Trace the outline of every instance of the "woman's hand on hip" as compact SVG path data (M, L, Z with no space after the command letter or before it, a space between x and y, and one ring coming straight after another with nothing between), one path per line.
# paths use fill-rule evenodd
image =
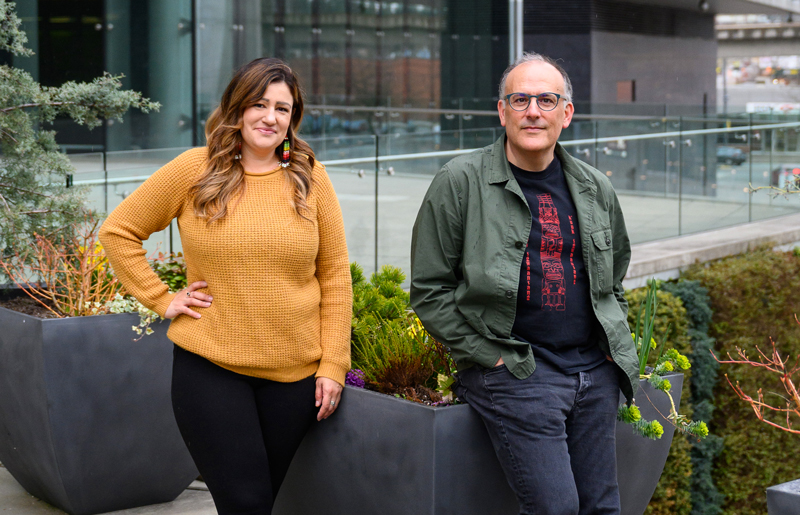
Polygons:
M316 420L320 421L330 416L337 408L339 404L343 387L335 381L326 377L316 377L316 392L315 394L316 402L315 406L320 407Z
M201 318L201 314L190 308L190 306L202 307L206 308L210 306L213 299L210 295L197 291L198 289L207 287L209 285L204 281L198 281L191 284L185 289L180 291L173 299L166 311L165 318L172 319L181 314L185 314L193 318L197 319Z

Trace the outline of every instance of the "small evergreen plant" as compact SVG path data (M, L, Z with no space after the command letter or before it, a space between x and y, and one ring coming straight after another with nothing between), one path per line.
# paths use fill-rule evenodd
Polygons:
M146 112L159 109L159 104L144 98L137 92L121 90L120 78L106 74L89 83L68 82L58 87L42 87L26 71L5 65L0 65L0 194L0 259L7 260L22 255L39 237L50 239L62 236L88 216L89 209L85 206L86 190L67 186L67 176L75 172L66 156L59 151L54 132L41 128L59 116L66 116L80 124L92 128L101 125L104 119L121 119L131 107ZM24 45L28 41L14 9L15 3L0 0L0 49L17 56L30 56L34 53Z
M396 267L384 266L367 281L360 266L356 263L351 263L351 274L353 289L353 314L351 336L351 344L353 367L351 384L363 383L374 390L416 401L426 401L431 403L452 402L451 384L454 367L446 349L429 335L411 309L408 294L401 286L405 279L403 272Z

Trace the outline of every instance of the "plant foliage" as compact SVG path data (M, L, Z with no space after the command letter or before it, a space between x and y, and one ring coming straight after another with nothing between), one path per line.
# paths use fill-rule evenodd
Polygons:
M800 289L800 259L791 252L774 252L768 249L761 249L702 266L694 266L684 274L685 278L698 281L708 290L713 314L709 336L715 339L715 351L719 357L736 353L737 346L752 355L758 354L754 347L770 348L770 338L774 339L783 354L796 355L800 352L800 328L793 318L798 309L797 294ZM724 497L722 512L740 515L759 515L767 512L764 490L769 486L797 479L797 459L785 459L793 455L791 449L797 449L797 436L776 429L771 430L754 416L750 405L742 401L725 380L719 380L715 387L713 401L716 406L711 424L713 433L724 439L724 446L716 459L713 474L717 488ZM780 379L746 364L725 365L726 373L737 380L744 391L753 393L762 387L765 391L783 392L784 388ZM777 414L767 420L785 423L785 418Z
M353 383L357 383L356 378L362 380L369 387L383 393L392 394L416 401L424 401L434 404L452 400L450 389L454 367L446 349L427 333L418 318L411 311L408 294L400 287L406 277L401 270L390 266L385 266L367 281L360 266L354 262L351 266L351 276L353 284L353 315L351 337L352 365L358 372L353 371Z
M664 375L677 370L686 371L692 366L689 359L674 348L665 350L671 329L669 322L659 345L655 338L656 318L657 314L659 282L655 280L649 280L633 325L634 332L631 336L636 344L639 361L640 379L646 379L655 389L663 391L669 398L671 405L668 420L682 433L689 434L701 439L709 434L705 423L701 421L692 421L685 415L679 413L670 391L671 385ZM656 439L661 437L663 430L660 425L638 420L633 425L634 431L645 437ZM619 420L628 420L630 417L620 411Z
M690 454L691 445L689 439L683 438L678 433L673 439L663 473L645 513L649 515L689 515L692 510L692 503L690 495L690 483L693 469ZM669 331L669 344L682 354L693 360L688 334L688 323L687 314L679 299L664 291L660 290L656 292L657 302L653 324L653 333L659 339ZM640 305L645 301L647 288L626 291L625 295L629 305L628 320L630 327L635 328ZM677 411L688 416L692 416L692 406L689 400L689 395L683 394ZM684 391L689 390L692 379L693 368L684 372Z
M187 287L187 272L185 260L181 252L176 253L164 254L159 252L157 256L151 260L151 267L158 276L160 280L168 286L170 292L177 292Z
M694 416L702 420L712 421L714 409L714 388L717 382L719 366L712 353L715 341L707 335L712 318L708 290L697 281L681 279L677 282L663 284L663 290L679 298L685 309L689 324L688 334L691 340L692 352L690 356L692 363L692 374L690 386ZM710 434L706 439L691 442L691 463L692 467L691 488L691 515L717 515L721 513L723 498L716 486L712 474L714 461L722 450L723 440L719 435Z
M23 253L16 252L11 259L0 260L0 267L24 292L58 317L71 316L83 316L107 312L105 305L122 291L122 286L114 275L97 237L99 221L90 218L69 232L70 236L61 236L51 239L36 235L32 246Z
M5 65L0 65L0 197L0 258L6 259L24 254L24 250L33 245L36 237L50 239L78 224L87 216L88 210L85 205L85 189L67 187L66 177L74 171L67 157L58 150L54 132L40 128L60 116L66 116L78 123L91 128L99 126L105 118L122 121L122 116L133 107L145 112L159 109L159 104L150 101L136 92L121 90L120 78L106 74L89 83L68 82L58 87L44 87L39 84L25 71ZM28 41L14 10L15 3L0 0L0 48L18 56L33 55L24 45Z

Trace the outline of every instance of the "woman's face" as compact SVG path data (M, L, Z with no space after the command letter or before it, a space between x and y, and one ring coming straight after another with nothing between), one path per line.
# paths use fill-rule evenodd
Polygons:
M261 157L266 157L273 153L278 145L283 142L291 122L293 99L289 86L282 82L277 82L269 85L259 101L244 110L241 131L243 143L243 153L249 153Z

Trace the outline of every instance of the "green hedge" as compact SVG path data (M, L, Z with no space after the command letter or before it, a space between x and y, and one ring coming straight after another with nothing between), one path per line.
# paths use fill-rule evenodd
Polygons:
M652 499L644 514L651 515L690 515L692 508L690 491L692 471L692 461L690 455L691 446L687 438L676 431L670 450L665 468ZM656 311L655 338L660 344L667 327L671 326L669 346L674 348L692 360L692 349L689 334L689 319L680 299L665 291L658 291L658 306ZM630 307L628 315L629 324L634 327L635 319L645 294L645 287L634 290L626 291L625 295ZM679 408L679 413L692 417L692 410L690 396L692 369L684 371L683 391Z
M769 341L770 336L777 342L783 355L800 353L800 326L794 321L794 314L800 312L797 293L800 289L800 260L791 253L773 252L768 249L722 260L706 266L698 265L687 271L683 277L698 281L708 289L713 315L709 333L716 340L715 349L718 355L734 354L736 345L745 349L751 357L756 358L756 344L764 350L771 349ZM757 420L750 406L739 399L724 378L724 374L739 382L744 391L754 396L760 387L766 392L784 392L776 375L744 365L722 365L714 393L715 412L710 427L711 434L724 438L724 445L716 461L713 473L717 488L724 497L723 513L733 515L762 515L767 512L765 490L769 486L800 478L796 452L800 446L798 437L771 427ZM780 405L779 397L765 399Z
M664 284L663 289L681 299L683 305L687 313L692 350L692 378L690 387L691 401L696 419L709 422L712 418L714 409L714 389L717 381L719 365L710 352L714 345L714 340L708 336L712 315L708 290L697 281L682 280ZM691 460L692 464L691 493L692 515L717 515L721 513L722 497L715 484L712 473L714 462L721 450L723 439L716 435L710 434L701 441L691 441Z

